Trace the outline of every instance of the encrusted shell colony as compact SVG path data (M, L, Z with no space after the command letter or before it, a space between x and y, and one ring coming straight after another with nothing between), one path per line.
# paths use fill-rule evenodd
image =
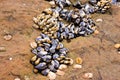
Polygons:
M80 3L80 1L73 3L71 1L67 0L48 0L46 1L50 1L51 7L51 8L46 9L40 14L36 17L33 18L34 23L36 23L32 26L37 29L41 32L39 36L35 39L35 42L32 42L30 45L32 48L31 52L35 54L36 55L32 57L30 61L34 66L34 70L32 70L36 73L40 72L42 75L51 77L51 75L55 75L55 77L57 76L53 73L55 73L59 70L57 69L62 69L60 70L67 68L67 65L71 65L73 64L73 60L67 56L67 54L69 50L66 48L64 48L64 45L60 42L64 40L64 39L69 40L75 38L79 36L86 36L92 34L96 30L95 27L96 26L93 20L91 19L90 14L92 13L99 12L103 13L110 8L110 1L108 0L90 0L89 3L84 4L84 5ZM75 63L82 64L82 60L81 58L77 58Z

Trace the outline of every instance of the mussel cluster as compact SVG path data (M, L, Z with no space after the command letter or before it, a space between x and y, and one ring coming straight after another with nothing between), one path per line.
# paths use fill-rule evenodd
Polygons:
M111 4L109 3L113 0L90 0L89 3L93 6L94 6L96 12L105 13L109 8L110 10Z
M56 72L60 65L61 64L71 65L73 63L72 59L68 58L67 55L68 49L64 48L63 44L61 42L60 43L58 39L55 39L51 38L44 34L42 34L38 37L37 37L35 41L37 42L34 42L38 45L34 47L33 46L32 53L36 54L34 55L36 56L32 57L31 62L34 66L36 70L37 68L42 74L46 76L47 75L49 71Z
M81 4L80 1L73 3L71 1L67 0L48 0L46 1L50 1L51 7L51 8L46 9L40 14L38 16L33 18L34 23L33 27L41 31L40 36L38 36L35 40L35 42L31 44L32 46L32 50L31 50L35 55L36 56L32 57L30 62L34 65L34 71L35 73L39 72L44 75L47 76L50 71L52 72L56 72L59 67L59 66L64 64L67 65L71 65L73 64L73 60L67 56L68 50L69 49L63 47L65 46L60 42L64 40L64 39L69 40L75 38L79 36L86 36L92 34L95 30L96 26L93 20L91 19L90 14L95 12L98 11L102 12L106 11L109 7L106 8L106 6L108 6L109 1L107 0L90 0L89 3L87 3L84 5ZM104 10L102 9L107 8Z

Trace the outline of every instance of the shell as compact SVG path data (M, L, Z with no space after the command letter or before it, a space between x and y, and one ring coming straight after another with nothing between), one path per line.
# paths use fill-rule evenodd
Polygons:
M35 65L38 65L40 62L41 58L39 58L35 61Z
M40 51L39 53L38 51L38 56L43 56L49 53L45 51Z
M42 57L42 60L46 62L50 62L52 58L50 55L46 55Z
M55 59L59 58L59 55L58 54L54 54L53 57L53 59Z
M30 61L34 62L35 61L37 60L37 56L35 55L36 56L32 57Z
M31 42L30 44L31 48L36 48L37 47L37 43L35 42Z
M50 69L44 69L46 70L42 70L41 73L42 75L47 76L50 71Z
M81 3L79 2L81 1L78 1L74 4L72 5L75 7L81 9L82 7Z
M48 14L52 14L53 13L51 8L47 8L49 9L46 9L42 12Z
M35 73L38 73L38 69L33 69L34 74Z
M50 65L47 67L51 70L49 71L56 72L58 71L54 68L54 65Z
M46 68L47 67L45 62L42 62L40 63L36 66L35 67L36 69L41 70Z
M82 58L78 57L77 59L76 57L76 63L78 64L82 64L83 62Z
M30 51L34 54L37 54L37 49L33 49Z

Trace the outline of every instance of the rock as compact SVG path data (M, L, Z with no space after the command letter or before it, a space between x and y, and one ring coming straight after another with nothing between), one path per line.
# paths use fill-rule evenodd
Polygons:
M35 42L31 42L30 44L31 48L36 48L37 47L37 43Z
M60 70L57 70L56 74L62 76L66 73L65 72Z
M82 65L76 64L72 66L74 67L72 68L78 69L82 68Z
M55 80L56 78L56 74L50 71L48 74L48 76L49 80Z
M89 79L93 78L93 73L85 73L83 76L83 78Z
M22 80L20 78L16 78L13 80Z
M62 63L59 67L60 70L66 69L67 67L67 65L63 64Z
M97 19L96 22L102 22L104 20L100 19Z
M5 52L6 50L6 48L1 46L0 47L0 52Z
M117 50L120 46L120 44L115 44L114 46Z
M77 59L76 57L76 63L78 64L82 64L83 62L82 58L78 57Z
M7 42L8 41L12 39L12 35L5 35L4 38Z

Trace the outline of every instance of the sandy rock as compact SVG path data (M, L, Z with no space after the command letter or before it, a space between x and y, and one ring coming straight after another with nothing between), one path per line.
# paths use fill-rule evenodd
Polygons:
M5 35L3 38L7 41L11 40L12 39L12 35Z
M93 73L85 73L83 76L83 78L89 79L93 78Z
M60 70L57 70L56 74L62 76L66 73L65 72Z
M66 69L67 67L67 65L63 64L62 63L59 67L60 70Z
M55 80L56 78L56 74L52 72L49 72L48 75L49 80Z
M0 47L0 52L5 52L6 50L6 48L1 46Z
M82 65L76 64L72 66L74 67L72 68L78 69L82 68Z
M31 48L36 48L37 47L37 43L35 42L31 42L30 44Z

